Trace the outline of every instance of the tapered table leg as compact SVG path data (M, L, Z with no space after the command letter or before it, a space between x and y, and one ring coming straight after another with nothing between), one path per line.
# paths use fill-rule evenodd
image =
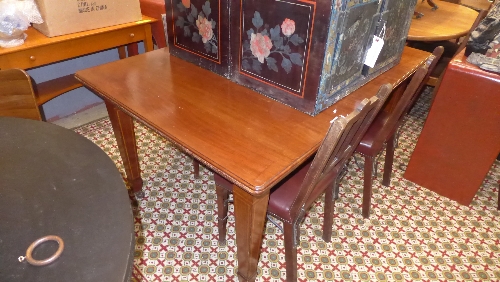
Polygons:
M143 198L143 193L142 191L143 181L140 174L140 168L138 159L133 119L114 105L107 101L105 101L106 106L116 139L121 157L124 165L128 183L137 198Z
M238 278L240 282L255 281L257 273L257 267L261 251L261 247L263 236L266 212L269 199L269 192L258 196L253 196L235 185L234 184L233 189L235 216L238 266Z
M127 49L128 57L134 56L139 54L138 47L137 43L132 43L127 45Z

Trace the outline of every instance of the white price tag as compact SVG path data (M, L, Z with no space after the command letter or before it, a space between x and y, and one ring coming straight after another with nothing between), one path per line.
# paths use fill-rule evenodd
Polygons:
M364 64L370 67L371 68L373 68L383 47L384 43L384 42L383 38L377 37L379 36L374 35L372 44L368 51L367 52Z

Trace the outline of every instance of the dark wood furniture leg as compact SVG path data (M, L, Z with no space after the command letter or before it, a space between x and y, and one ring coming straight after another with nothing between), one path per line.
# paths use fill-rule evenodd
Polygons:
M127 45L127 49L128 57L135 56L133 55L138 55L139 53L138 48L138 44L136 43L132 43Z
M332 234L332 229L334 214L336 195L339 183L341 177L337 176L334 182L325 192L325 203L331 203L329 204L325 204L323 230L323 235L322 237L325 242L330 242ZM338 174L342 176L342 172Z
M194 172L194 176L197 180L198 179L200 178L199 171L199 161L193 158L193 164Z
M385 159L384 168L383 179L382 184L387 187L390 185L391 176L392 172L394 156L395 147L397 135L396 131L389 139L387 142L386 148Z
M144 192L142 191L143 181L140 174L140 168L137 151L133 119L114 105L107 101L105 101L106 106L117 142L119 150L124 165L128 183L137 198L141 198L144 196Z
M299 232L296 233L297 228L296 224L301 224L299 223L293 224L291 223L283 222L284 232L285 262L286 260L286 281L297 281L297 247L299 240L295 238L299 236Z
M500 210L500 185L499 183L499 187L498 191L499 189L498 195L497 206L497 210Z
M140 54L139 53L138 44L136 43L132 43L127 45L121 46L118 47L119 58L122 59L136 55ZM145 50L148 51L152 51L150 50ZM128 57L127 55L128 52Z
M226 189L216 186L217 202L218 211L217 218L218 222L219 238L219 244L224 245L226 244L227 222L228 210L228 200L230 192ZM195 176L196 178L196 171Z
M126 50L125 46L121 46L117 48L118 50L119 58L122 59L126 58L127 56Z
M427 3L431 6L433 11L438 9L439 8L435 3L433 0L427 0ZM414 11L414 16L418 19L424 16L424 14L419 12Z
M261 195L255 196L234 185L233 190L236 230L237 255L238 263L238 278L240 282L255 281L257 273L257 267L260 255L266 214L269 198L269 191Z
M432 10L437 10L439 8L435 3L433 0L427 0L427 2L432 8Z
M373 176L373 170L374 158L371 156L366 155L368 156L365 156L364 169L364 186L363 193L362 214L363 218L369 218L369 214L371 205L372 190Z

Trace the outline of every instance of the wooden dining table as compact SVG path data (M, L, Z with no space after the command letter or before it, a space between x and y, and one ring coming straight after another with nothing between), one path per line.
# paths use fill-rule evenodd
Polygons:
M249 89L216 74L173 56L165 48L76 72L76 78L105 101L129 182L135 192L141 191L142 185L134 129L134 119L151 128L210 169L222 175L234 184L234 194L238 271L239 281L255 281L260 253L270 189L316 152L333 118L340 115L348 115L361 100L375 95L381 85L387 83L398 85L426 61L430 53L406 47L400 63L314 117L310 116Z
M456 39L466 35L469 31L478 15L478 12L468 7L462 5L441 1L435 1L439 9L433 10L431 6L425 2L418 1L415 11L424 15L419 18L414 17L411 23L407 38L410 41L438 41Z

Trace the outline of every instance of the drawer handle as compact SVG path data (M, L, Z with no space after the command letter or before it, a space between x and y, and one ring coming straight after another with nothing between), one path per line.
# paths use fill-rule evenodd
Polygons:
M131 33L130 36L132 38L136 35L133 33Z
M28 58L32 61L35 61L36 59L36 57L35 56L31 56Z

